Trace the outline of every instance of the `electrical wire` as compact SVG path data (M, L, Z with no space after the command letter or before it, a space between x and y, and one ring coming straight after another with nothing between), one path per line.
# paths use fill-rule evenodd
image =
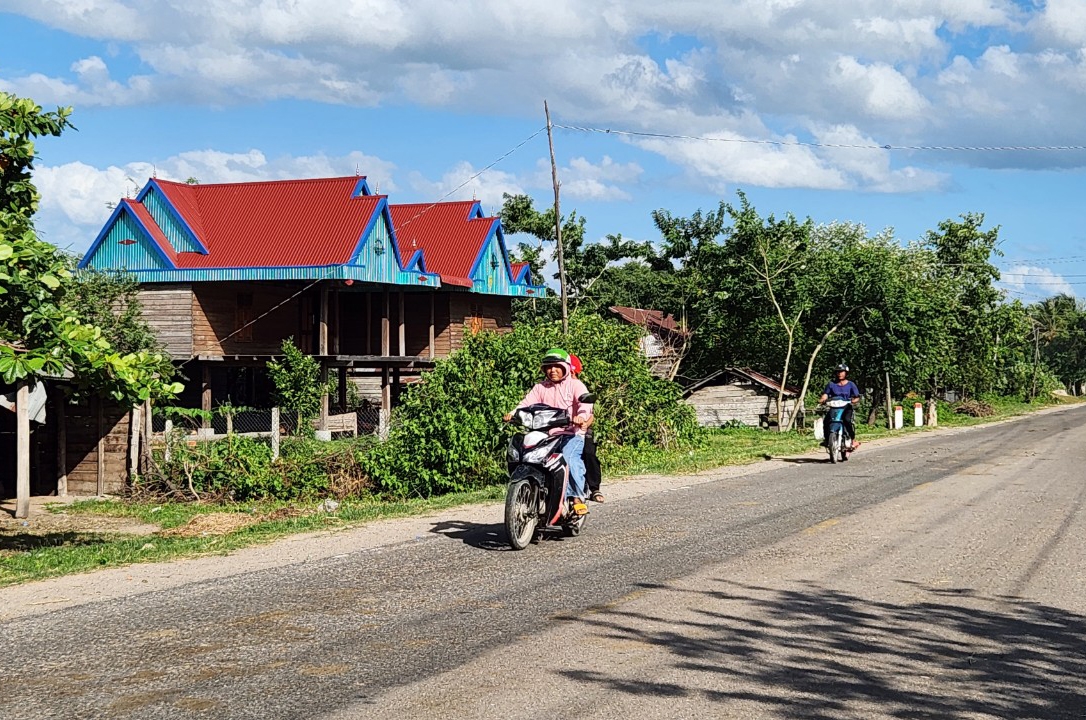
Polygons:
M399 225L401 229L407 226L439 204L519 150L547 130L546 125L535 131L524 139L442 196L424 207L411 217ZM317 278L271 308L240 327L219 341L224 342L238 334L321 282L330 279L330 275L325 277Z
M1073 151L1086 150L1086 145L1037 145L1015 146L902 145L865 143L831 143L812 141L745 138L729 138L676 134L560 124L554 124L553 127L579 132L656 139L669 139L691 141L782 146L793 146L817 148L905 151L958 151L981 152L1036 151Z

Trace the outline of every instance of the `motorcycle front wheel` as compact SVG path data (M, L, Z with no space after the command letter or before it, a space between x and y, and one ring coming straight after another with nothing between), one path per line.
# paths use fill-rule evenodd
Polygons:
M509 543L513 550L524 550L532 541L538 521L538 517L534 511L533 490L531 483L527 480L520 480L510 483L507 492L505 511L505 522Z
M838 463L838 454L841 441L839 432L832 432L829 436L827 443L828 450L831 463Z

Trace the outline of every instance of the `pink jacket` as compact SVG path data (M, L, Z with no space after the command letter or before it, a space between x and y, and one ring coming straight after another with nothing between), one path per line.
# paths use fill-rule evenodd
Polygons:
M517 407L519 409L535 404L543 404L556 408L566 410L572 419L581 418L587 419L592 417L593 409L592 404L582 403L577 399L582 395L588 393L586 386L569 372L567 366L567 376L557 383L546 380L535 385ZM575 426L569 428L552 430L551 434L564 433L570 433ZM579 435L585 435L585 430L578 427L574 432Z

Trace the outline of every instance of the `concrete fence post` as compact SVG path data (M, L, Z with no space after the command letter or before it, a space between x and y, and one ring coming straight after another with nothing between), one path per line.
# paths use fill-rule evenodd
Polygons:
M923 424L923 404L919 402L914 404L914 427L921 427Z
M280 409L276 407L271 408L270 435L271 452L273 461L279 459L280 435Z
M903 407L897 404L894 408L893 429L898 430L903 429Z

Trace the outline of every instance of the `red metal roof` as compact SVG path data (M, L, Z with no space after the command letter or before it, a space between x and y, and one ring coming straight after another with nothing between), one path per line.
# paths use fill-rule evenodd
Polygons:
M511 262L511 273L515 282L517 280L521 272L531 264L527 262Z
M178 268L303 267L344 264L348 261L384 196L353 196L360 177L194 185L157 180L157 184L208 250L208 254L185 252L175 254Z
M158 225L154 221L145 207L141 204L129 199L125 199L121 201L136 217L148 231L152 239L163 253L175 264L177 260L177 255Z
M426 271L439 274L443 283L471 287L472 267L497 219L492 217L473 217L478 204L475 200L430 204L399 204L389 206L401 256L406 263L417 250L422 250Z

